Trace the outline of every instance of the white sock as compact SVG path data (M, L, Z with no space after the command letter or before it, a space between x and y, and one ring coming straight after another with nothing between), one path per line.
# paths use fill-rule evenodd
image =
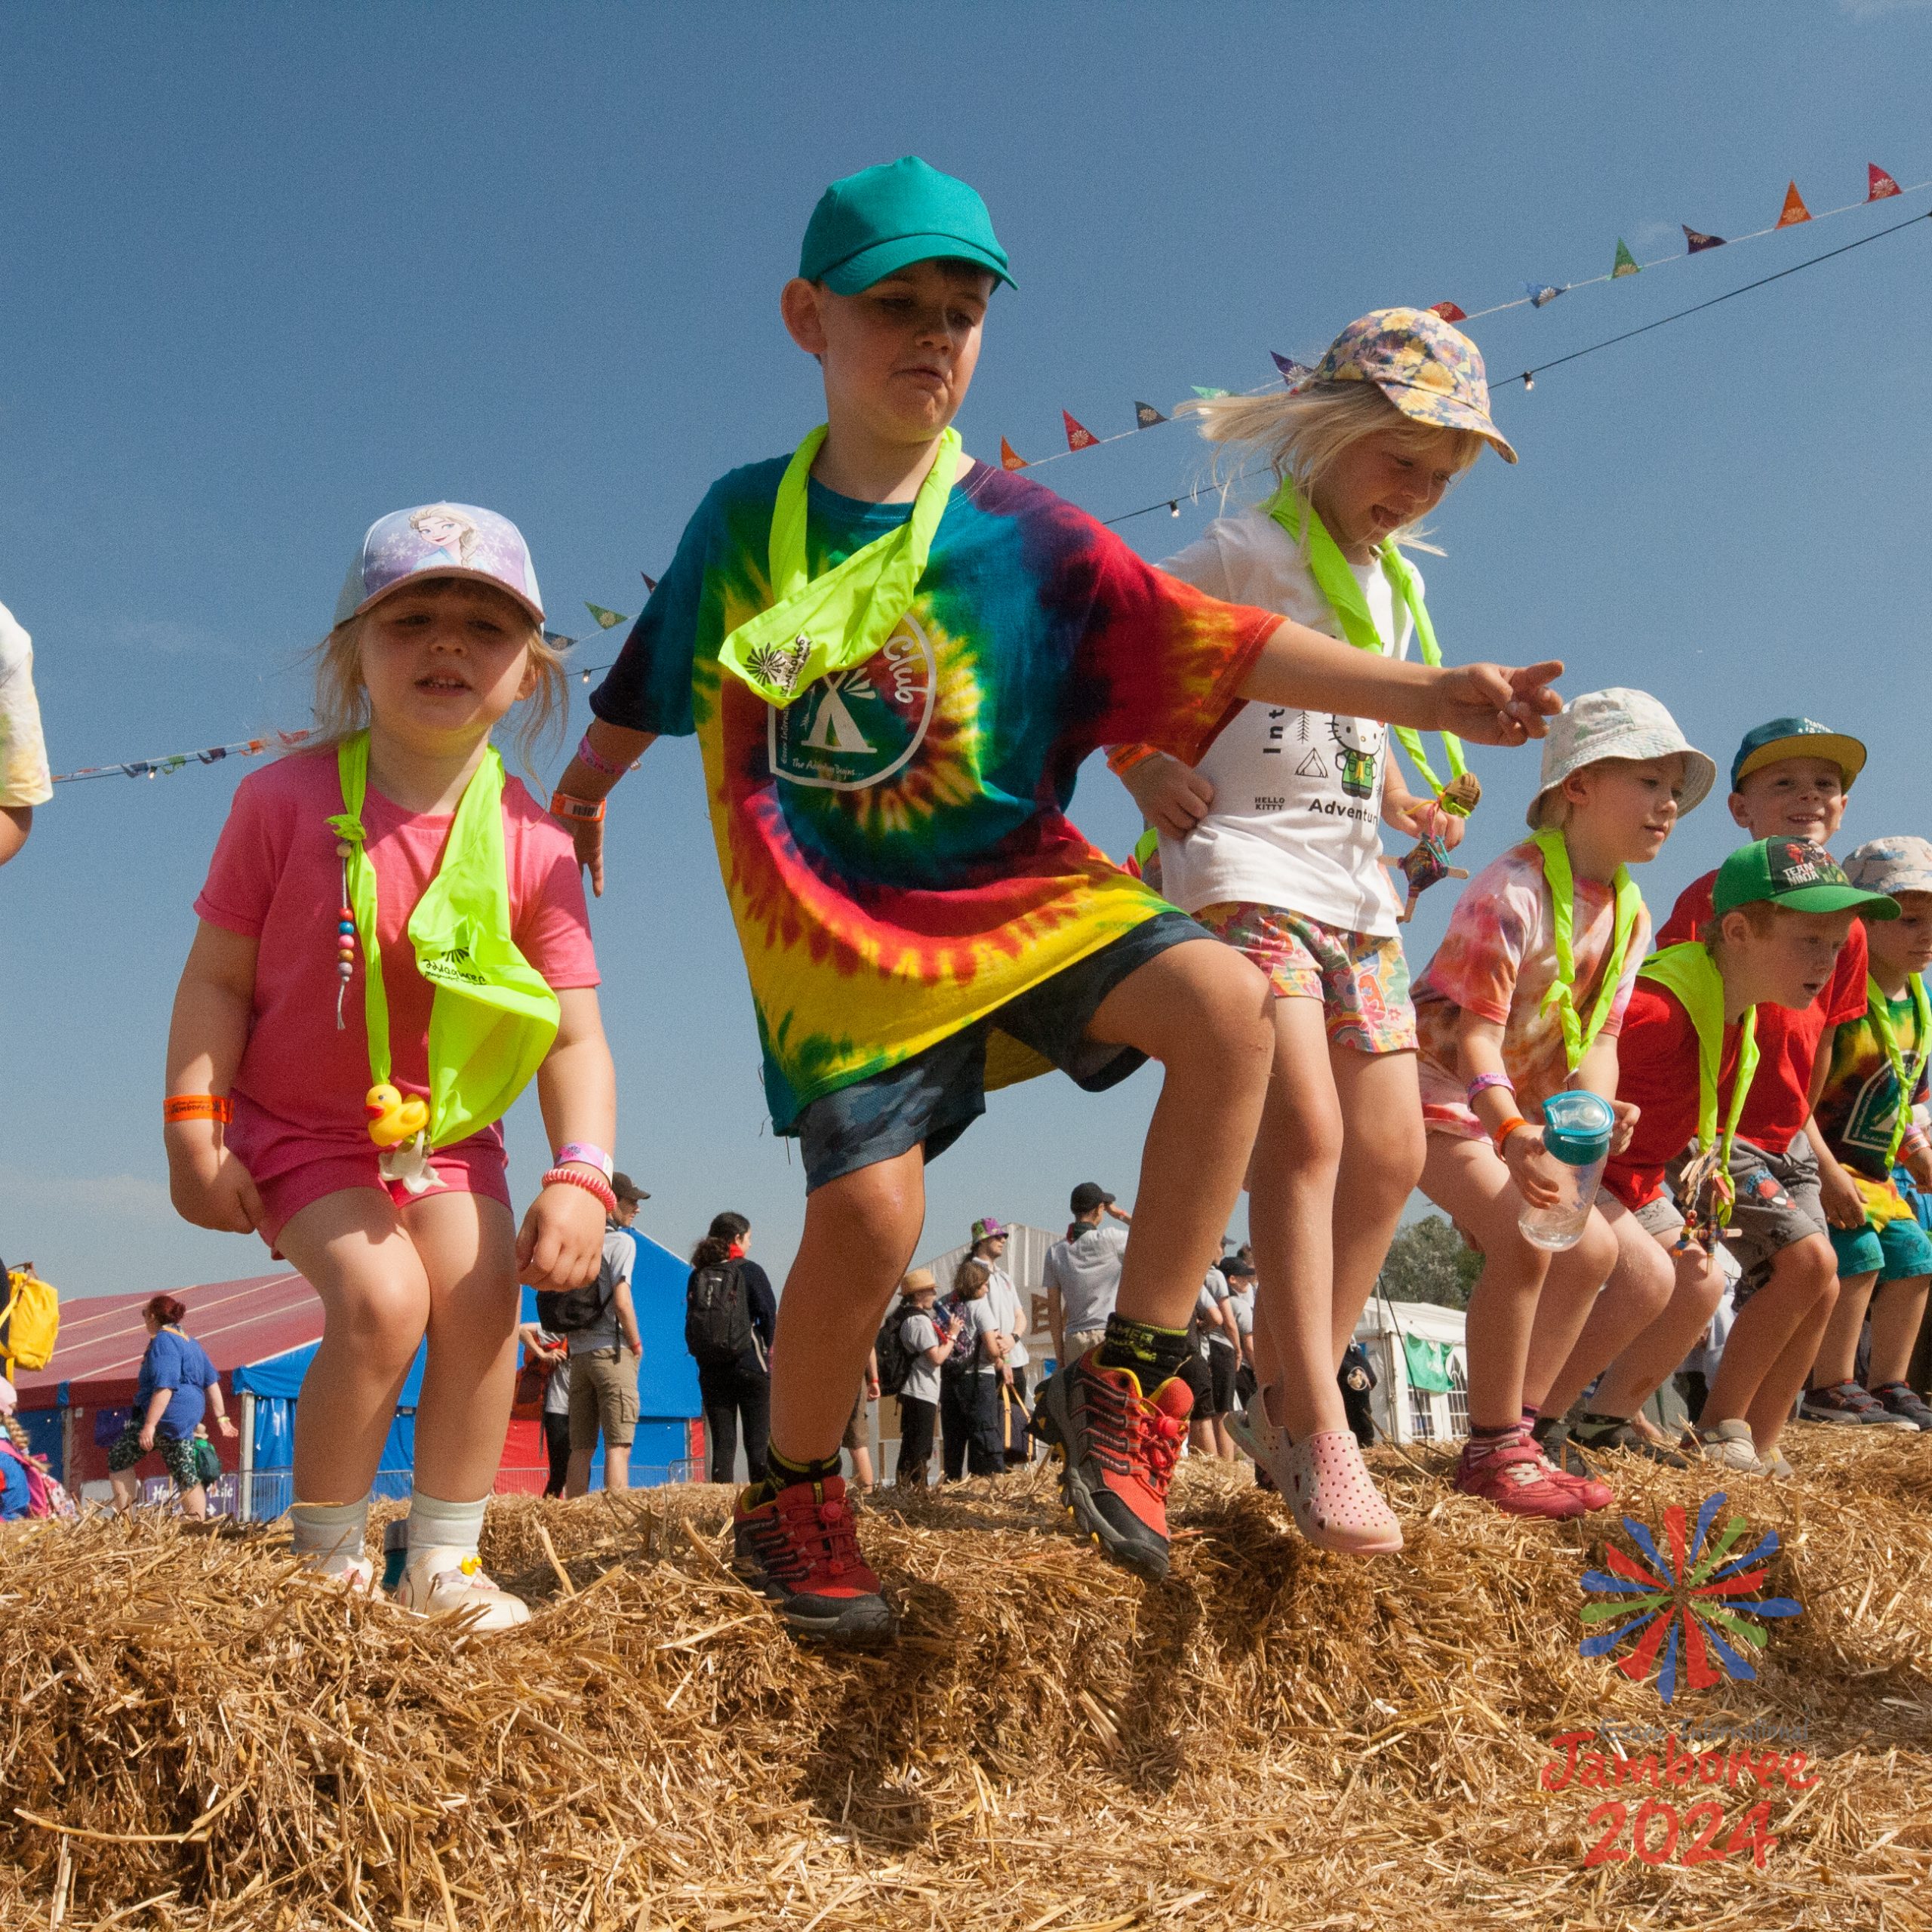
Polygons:
M411 1565L431 1551L453 1552L455 1561L477 1554L488 1497L471 1502L451 1502L428 1496L419 1490L414 1493L408 1520L408 1543ZM454 1566L453 1561L438 1564L438 1569Z
M326 1574L341 1574L352 1561L364 1559L370 1502L366 1496L358 1502L344 1503L294 1503L291 1509L294 1552Z

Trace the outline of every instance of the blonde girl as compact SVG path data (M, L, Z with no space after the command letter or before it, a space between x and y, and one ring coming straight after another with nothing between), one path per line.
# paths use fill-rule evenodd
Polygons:
M318 658L317 712L328 742L250 776L238 789L196 909L202 920L177 994L168 1048L165 1132L175 1207L195 1225L260 1235L305 1275L325 1306L325 1329L296 1411L294 1546L325 1574L371 1588L364 1549L370 1487L403 1380L426 1337L401 1604L422 1612L460 1609L485 1629L521 1622L529 1612L481 1572L476 1551L512 1398L520 1281L562 1291L594 1279L601 1260L614 1126L614 1078L594 990L598 976L571 838L501 767L491 730L522 704L527 743L565 705L563 666L542 636L543 610L526 546L513 524L485 509L455 509L472 533L468 568L452 569L420 511L383 517L365 538ZM512 1214L500 1117L534 1072L556 1159L518 1231Z
M1414 793L1392 765L1387 728L1370 721L1251 703L1236 715L1195 769L1155 753L1115 759L1158 837L1163 894L1264 968L1272 983L1275 1053L1267 1104L1249 1173L1250 1227L1260 1275L1254 1337L1260 1392L1229 1426L1287 1497L1302 1534L1324 1547L1367 1554L1400 1548L1401 1530L1367 1475L1341 1400L1336 1373L1423 1160L1414 1026L1394 894L1381 865L1380 824L1408 841L1429 833L1452 847L1461 837L1461 817L1440 806L1416 734L1399 736L1430 792ZM1398 549L1487 445L1516 460L1491 417L1482 359L1469 340L1428 311L1394 308L1361 318L1340 334L1310 380L1290 393L1195 405L1205 436L1272 471L1275 490L1244 514L1221 518L1164 568L1213 595L1263 607L1390 657L1434 650L1419 577Z

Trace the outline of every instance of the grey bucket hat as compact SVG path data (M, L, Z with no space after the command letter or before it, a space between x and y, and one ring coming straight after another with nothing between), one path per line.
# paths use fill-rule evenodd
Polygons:
M1614 688L1578 695L1549 722L1543 746L1540 786L1525 815L1532 830L1541 829L1546 803L1569 776L1595 763L1612 758L1637 761L1681 754L1686 758L1685 785L1679 811L1687 813L1708 797L1718 776L1715 761L1689 743L1666 706L1649 694L1628 688Z

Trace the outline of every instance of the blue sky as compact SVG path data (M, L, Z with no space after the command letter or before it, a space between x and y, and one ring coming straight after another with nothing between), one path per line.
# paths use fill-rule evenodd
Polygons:
M586 598L630 613L715 474L790 447L820 418L814 368L783 337L776 299L816 195L832 177L910 149L974 181L988 198L1021 287L999 296L961 430L976 454L1058 448L1063 406L1102 435L1130 426L1131 402L1266 380L1271 348L1312 360L1343 323L1371 306L1453 298L1466 309L1605 269L1620 234L1645 259L1674 247L1679 223L1733 235L1773 220L1790 177L1820 210L1857 198L1872 159L1906 183L1931 177L1932 7L1871 1L1733 8L1200 5L508 6L10 6L0 17L0 596L29 629L55 770L190 749L306 720L301 652L324 629L352 546L377 514L445 495L498 507L522 524L557 619L575 629ZM1846 840L1932 826L1921 788L1927 409L1928 225L1500 395L1520 467L1484 460L1439 515L1430 605L1451 656L1567 658L1572 689L1629 682L1655 691L1721 761L1752 722L1805 711L1869 741ZM186 1229L168 1211L157 1115L165 1023L199 883L240 768L62 786L0 892L0 1255L30 1257L70 1293L151 1288L256 1271L259 1244ZM622 1093L621 1163L654 1192L644 1225L682 1247L718 1208L741 1208L782 1267L802 1217L799 1173L763 1124L751 1014L687 743L659 746L612 808L612 889L594 915ZM1097 1100L1049 1080L1008 1094L931 1174L928 1248L950 1246L976 1213L1057 1225L1072 1183L1092 1176L1131 1198L1154 1075ZM1475 325L1495 377L1543 361L1925 208L1924 194ZM1201 445L1176 427L1055 464L1041 477L1103 517L1178 493L1200 474ZM1491 752L1469 850L1487 859L1515 835L1534 758ZM1692 817L1642 883L1658 909L1730 843L1721 800ZM1082 779L1075 819L1116 852L1134 831L1124 795L1097 766ZM1155 558L1198 531L1204 510L1123 526ZM546 1157L531 1102L512 1121L519 1198ZM1410 945L1419 968L1447 912L1450 888L1428 900Z

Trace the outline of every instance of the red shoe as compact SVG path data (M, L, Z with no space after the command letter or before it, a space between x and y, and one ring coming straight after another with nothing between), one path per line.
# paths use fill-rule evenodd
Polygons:
M1588 1512L1612 1508L1615 1502L1614 1492L1599 1478L1576 1444L1563 1420L1543 1418L1529 1431L1528 1439L1554 1479L1574 1489Z
M1462 1493L1478 1496L1513 1515L1564 1521L1583 1515L1589 1507L1574 1482L1564 1480L1549 1464L1524 1430L1480 1445L1472 1438L1463 1448L1454 1475L1454 1486Z
M1150 1581L1164 1580L1168 1569L1169 1538L1164 1500L1185 1436L1192 1400L1185 1382L1171 1377L1148 1397L1133 1371L1097 1366L1096 1349L1055 1375L1042 1390L1037 1412L1041 1434L1063 1454L1062 1497L1077 1525L1112 1559Z
M833 1475L817 1484L802 1482L789 1485L755 1509L745 1506L749 1490L740 1494L734 1516L734 1567L744 1580L778 1604L783 1620L793 1630L854 1646L883 1641L896 1634L896 1620L880 1593L880 1580L860 1556L844 1478Z

